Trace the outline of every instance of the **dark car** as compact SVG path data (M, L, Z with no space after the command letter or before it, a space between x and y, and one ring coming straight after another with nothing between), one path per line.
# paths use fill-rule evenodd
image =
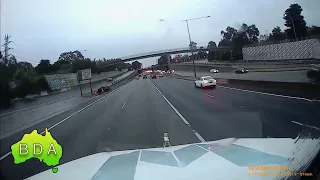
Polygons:
M109 77L108 79L107 77L107 82L109 82L113 81L113 78Z
M151 77L152 79L156 79L157 78L156 74L152 74Z
M320 69L316 68L312 68L307 71L307 76L308 78L316 81L320 81Z
M103 94L105 92L110 90L111 88L109 86L103 87L105 86L101 87L94 93L97 95Z
M235 70L235 73L238 74L243 74L248 72L248 70L244 68L239 68Z
M145 75L144 74L143 79L147 79L147 75Z

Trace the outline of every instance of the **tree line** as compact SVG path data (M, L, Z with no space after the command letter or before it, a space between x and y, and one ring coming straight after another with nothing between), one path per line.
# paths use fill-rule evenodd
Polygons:
M38 94L42 91L46 91L50 92L51 90L46 80L44 75L47 75L61 73L74 73L78 70L91 69L92 73L98 73L117 70L121 71L124 69L132 69L132 65L129 63L118 62L121 60L119 59L104 59L106 58L92 60L89 58L84 57L80 51L74 51L70 52L65 52L60 55L58 60L52 64L49 59L44 59L40 60L39 64L35 67L29 62L17 62L16 57L12 55L8 58L4 58L0 53L1 58L0 69L0 89L1 93L0 100L0 108L6 107L10 105L11 99L18 98L23 98L31 94ZM109 65L107 64L117 62L117 64Z
M203 52L199 52L194 55L194 57L189 56L189 59L185 56L176 56L172 62L180 62L189 61L192 59L206 58L210 61L217 60L239 60L243 59L242 50L243 46L253 45L261 43L274 43L285 40L293 41L294 40L299 40L307 38L318 37L320 36L320 27L314 25L310 26L307 26L303 15L301 15L303 8L298 4L291 4L288 9L286 9L283 16L285 29L284 31L278 26L274 27L270 33L261 34L257 26L254 24L249 25L245 23L242 23L241 27L237 29L237 28L229 26L224 30L223 29L220 33L222 37L218 44L218 46L214 41L210 41L207 46L208 50L210 48L223 47L227 46L232 48L232 52L218 52L210 51L207 53ZM193 42L188 46L195 47L198 43Z

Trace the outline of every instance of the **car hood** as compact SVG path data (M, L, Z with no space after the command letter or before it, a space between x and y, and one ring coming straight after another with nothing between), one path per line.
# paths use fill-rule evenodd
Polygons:
M208 142L174 146L163 148L158 148L131 150L110 152L103 152L84 157L58 166L59 170L55 175L50 169L28 178L31 180L75 179L98 179L141 180L164 180L173 180L182 179L186 180L203 179L247 179L250 173L260 171L253 171L248 169L249 166L271 167L278 168L286 166L290 168L289 172L296 172L305 170L318 153L320 147L320 143L319 139L305 138L297 137L296 139L286 138L249 138L237 139L231 138ZM280 170L274 171L270 171L269 179L279 178L279 176L274 176L272 172L280 172Z

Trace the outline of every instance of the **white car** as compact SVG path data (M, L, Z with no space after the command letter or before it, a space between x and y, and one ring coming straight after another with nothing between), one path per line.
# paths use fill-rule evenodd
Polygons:
M210 72L211 73L219 73L219 70L215 69L211 69Z
M216 87L216 80L210 76L205 76L198 78L195 82L195 87L201 87L201 88L209 86L212 87Z

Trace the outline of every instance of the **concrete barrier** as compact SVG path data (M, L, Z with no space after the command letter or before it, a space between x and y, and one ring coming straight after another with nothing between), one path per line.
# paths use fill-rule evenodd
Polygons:
M214 78L217 80L217 84L219 85L236 88L254 91L258 91L260 92L277 94L304 98L320 100L320 84L307 83L291 82L282 82L264 81L248 80L232 79L218 78ZM177 75L172 73L171 77L193 81L197 78L194 77Z

